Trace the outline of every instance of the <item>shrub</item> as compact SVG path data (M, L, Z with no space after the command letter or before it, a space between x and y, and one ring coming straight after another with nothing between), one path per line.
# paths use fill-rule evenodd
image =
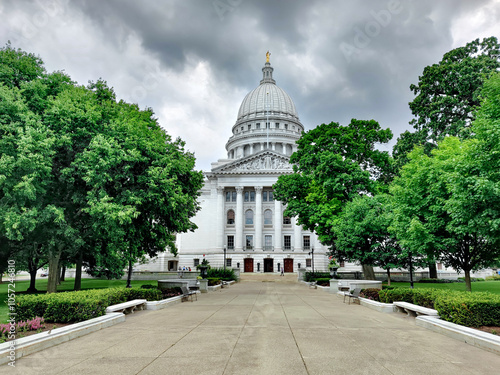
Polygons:
M142 289L153 289L158 288L158 287L152 284L144 284L139 287Z
M478 282L485 281L485 279L483 278L475 278L471 277L471 282ZM456 280L460 282L465 282L465 277L460 277Z
M484 326L500 326L500 297L491 293L483 292L477 292L473 293L467 292L455 292L457 293L441 294L436 300L434 305L439 314L441 319L465 326L475 327Z
M392 289L382 289L379 293L380 302L387 303L392 303L395 301L402 301L406 302L413 303L413 290L404 288L396 288Z
M444 279L439 279L427 278L423 278L418 281L420 283L454 283L455 281L456 280Z
M329 286L330 284L330 280L332 279L328 278L318 278L314 281L316 281L318 285L325 286Z
M165 299L174 297L180 295L182 295L182 291L180 287L173 287L171 288L167 288L161 289L162 297L162 299Z
M494 275L490 276L488 276L484 279L487 281L500 281L500 275Z
M306 272L304 278L305 281L308 282L315 281L319 279L322 279L326 278L329 280L331 279L330 274L327 272Z
M16 301L16 311L18 320L27 320L32 319L38 316L43 317L46 322L57 322L61 323L78 322L100 316L104 315L107 306L116 304L130 300L135 299L157 300L161 299L161 292L156 289L122 288L109 288L105 289L99 289L36 295L18 295Z
M220 284L221 282L219 278L209 278L207 277L208 282L208 286L215 286Z
M231 268L211 268L207 270L207 278L217 278L226 281L232 281L237 279L234 270Z
M360 297L365 298L376 301L380 301L379 294L379 289L372 288L368 288L366 289L362 289L360 293Z

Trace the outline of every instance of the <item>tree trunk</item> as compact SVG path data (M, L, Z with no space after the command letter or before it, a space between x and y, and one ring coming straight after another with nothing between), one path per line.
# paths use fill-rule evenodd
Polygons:
M62 250L55 249L49 253L49 271L47 287L47 293L53 293L57 292L57 284L59 265L59 261L61 256Z
M375 280L375 274L373 268L373 266L369 265L362 264L362 268L364 276L364 279L369 280Z
M471 283L470 270L464 270L465 275L465 279L466 287L467 291L471 292Z
M36 282L36 278L37 268L31 268L31 266L29 270L30 278L30 284L28 289L27 290L28 293L34 293L38 292L38 291L35 284Z
M390 268L387 268L387 274L388 286L392 285L391 284L390 273Z
M62 265L61 269L60 280L61 282L65 281L66 265Z
M428 265L429 269L429 277L433 279L437 279L437 270L436 263L434 261L430 261Z
M83 254L80 250L79 256L76 263L76 268L74 286L74 290L76 291L81 290L82 267L83 259Z
M127 282L126 288L131 288L131 278L132 274L133 264L132 260L129 260L129 265L128 269Z
M61 273L61 262L59 261L57 268L57 279L56 281L57 285L60 285L61 283L60 277Z

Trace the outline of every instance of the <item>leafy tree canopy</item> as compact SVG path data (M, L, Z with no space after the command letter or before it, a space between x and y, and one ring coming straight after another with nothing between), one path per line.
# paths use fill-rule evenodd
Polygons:
M392 163L389 154L375 149L375 144L388 142L393 135L389 129L383 130L375 120L366 121L353 119L347 127L337 123L323 124L303 134L297 142L298 150L292 155L290 160L294 165L294 173L280 177L274 186L276 198L287 205L285 215L297 216L299 224L317 233L322 243L333 246L335 237L335 221L347 202L362 193L374 193L382 188L391 178Z

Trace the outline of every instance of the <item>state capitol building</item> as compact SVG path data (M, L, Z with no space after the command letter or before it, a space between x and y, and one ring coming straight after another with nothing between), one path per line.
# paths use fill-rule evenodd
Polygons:
M295 218L283 216L285 206L274 198L272 187L280 175L293 173L289 162L291 154L296 150L296 143L305 127L301 123L294 103L288 94L277 85L273 77L273 70L267 53L267 60L262 70L263 75L257 88L248 93L241 103L231 135L226 144L227 157L211 164L211 172L205 172L205 182L199 197L201 209L193 219L198 227L197 231L177 235L178 257L167 254L160 260L163 270L175 270L179 267L194 268L205 258L215 267L223 267L225 258L226 267L239 268L241 272L280 272L283 266L285 272L296 272L298 268L314 268L324 270L328 261L325 248L318 240L316 235L297 226Z

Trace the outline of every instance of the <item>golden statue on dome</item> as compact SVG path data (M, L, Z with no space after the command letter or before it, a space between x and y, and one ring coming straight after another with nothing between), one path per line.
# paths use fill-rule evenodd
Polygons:
M266 63L269 63L270 61L270 57L271 53L268 51L267 50L266 57Z

